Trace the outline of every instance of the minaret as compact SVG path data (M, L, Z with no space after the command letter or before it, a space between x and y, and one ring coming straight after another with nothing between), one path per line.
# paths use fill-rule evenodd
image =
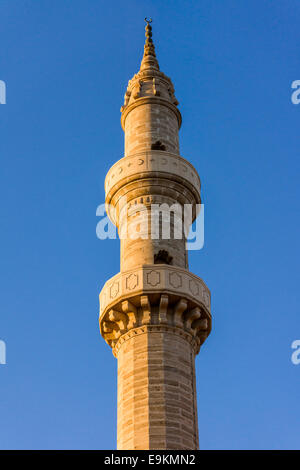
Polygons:
M193 209L193 220L196 216L196 205L200 203L200 179L194 167L180 155L178 133L181 123L181 116L171 80L160 71L152 38L151 20L146 20L146 38L143 57L139 71L129 82L121 112L121 122L125 135L125 155L111 167L105 179L106 207L108 215L118 229L121 240L121 255L120 272L105 283L100 295L100 331L118 361L118 404L117 449L198 449L197 404L195 378L195 357L211 330L210 293L203 280L189 272L185 233L182 228L181 237L175 236L180 211L171 217L171 238L163 237L160 230L153 237L153 226L161 229L167 218L167 211L162 209L162 221L153 225L150 221L155 208L190 205ZM141 221L138 237L126 236L126 228L134 226L137 220Z

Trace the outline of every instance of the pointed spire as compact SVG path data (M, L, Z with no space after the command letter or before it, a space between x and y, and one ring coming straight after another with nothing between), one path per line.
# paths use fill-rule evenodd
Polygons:
M144 53L143 58L141 64L140 70L151 69L159 70L159 67L158 62L156 58L155 49L152 38L152 28L151 24L152 22L152 18L149 19L148 20L146 16L145 20L146 24L145 31L145 36L146 38L144 48Z

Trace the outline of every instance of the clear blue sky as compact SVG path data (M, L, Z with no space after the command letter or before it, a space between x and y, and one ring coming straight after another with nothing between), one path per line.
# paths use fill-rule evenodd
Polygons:
M178 1L0 0L1 31L0 78L7 84L7 105L0 105L1 294L0 299L0 338L7 343L7 364L0 367L0 448L58 448L107 449L116 447L116 421L117 363L98 331L98 295L106 279L119 272L119 241L99 241L96 236L96 208L104 199L104 178L109 167L123 155L123 132L120 126L120 111L127 82L139 68L144 43L144 16L152 16L154 39L161 70L172 77L183 118L180 135L181 154L192 162L200 174L205 206L205 247L190 254L190 269L204 279L212 292L213 330L197 359L197 377L200 445L202 449L276 449L299 448L299 410L300 367L291 363L291 342L300 338L299 296L299 136L300 106L291 104L291 82L300 78L300 5L298 0L224 0Z

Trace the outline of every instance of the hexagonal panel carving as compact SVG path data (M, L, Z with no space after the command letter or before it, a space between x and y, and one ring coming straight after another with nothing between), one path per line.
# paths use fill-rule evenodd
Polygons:
M126 278L126 288L129 290L135 289L138 284L138 276L136 274L132 273Z
M192 280L189 281L189 286L190 292L191 292L193 296L195 296L199 295L199 287L196 281L192 279Z
M205 305L209 310L210 308L210 297L207 291L206 293L204 290L203 295L203 300Z
M175 288L178 288L182 286L182 280L181 276L177 273L176 272L172 272L171 274L170 272L169 279L170 285Z
M153 287L157 286L160 282L160 273L157 271L156 271L153 270L148 273L147 274L147 278L146 276L147 282L148 284Z
M108 281L103 288L100 295L100 315L104 314L107 309L116 308L116 311L122 312L121 303L125 300L129 300L142 293L146 294L147 292L156 293L164 292L165 294L169 293L173 296L178 296L182 298L187 299L201 308L207 309L207 315L210 315L210 292L202 280L193 274L184 269L167 265L161 265L160 267L154 266L143 266L127 272L121 272Z
M110 296L111 298L115 298L116 296L119 292L119 282L114 282L110 288Z

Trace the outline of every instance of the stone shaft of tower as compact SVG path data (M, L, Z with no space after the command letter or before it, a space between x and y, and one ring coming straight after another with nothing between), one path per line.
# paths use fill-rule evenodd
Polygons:
M152 27L147 20L144 53L139 72L129 81L122 109L121 123L125 134L125 156L112 166L106 177L105 184L107 214L118 229L121 240L120 273L106 282L100 294L100 332L118 360L118 418L117 449L198 449L197 405L195 379L195 357L211 330L210 292L202 280L188 271L188 264L184 223L184 206L189 205L192 209L191 224L197 214L197 206L200 202L200 179L192 165L179 154L179 142L178 133L181 123L181 116L171 80L160 71L152 38ZM162 231L165 221L170 224L170 236L164 237ZM139 226L138 235L133 237L128 234L128 228ZM153 226L157 231L153 238Z

